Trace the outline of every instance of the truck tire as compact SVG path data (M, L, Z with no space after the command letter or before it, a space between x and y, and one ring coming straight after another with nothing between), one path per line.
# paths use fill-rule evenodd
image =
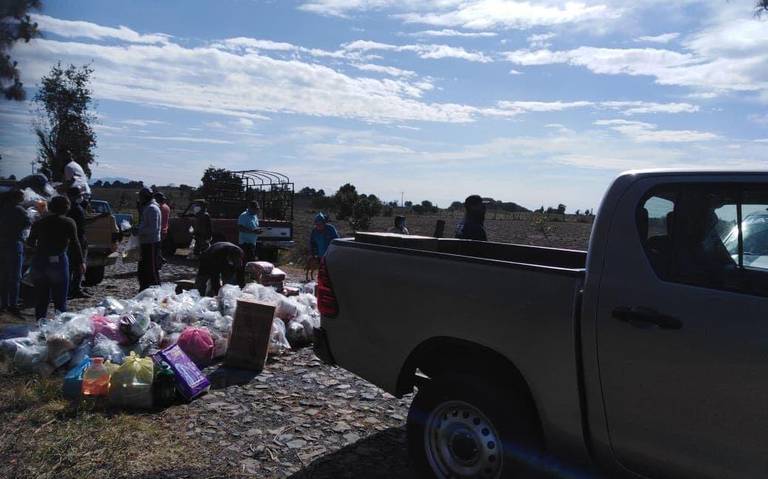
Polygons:
M101 265L102 266L91 266L87 267L85 274L84 281L85 285L89 286L93 286L99 284L103 280L105 271L105 266Z
M424 477L441 479L475 478L490 479L534 477L536 466L541 461L542 442L535 409L526 395L518 394L514 387L493 384L494 380L463 375L452 375L434 379L421 386L411 405L407 422L407 431L409 450L412 463Z

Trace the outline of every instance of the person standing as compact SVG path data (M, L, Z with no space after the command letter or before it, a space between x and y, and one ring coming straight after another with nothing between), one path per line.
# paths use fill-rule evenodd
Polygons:
M194 237L195 241L194 253L197 257L210 246L212 239L212 224L210 216L207 210L207 202L201 200L193 209L195 213Z
M479 195L471 195L466 198L464 203L465 209L465 217L457 226L455 236L456 238L483 241L487 241L487 236L484 224L486 209L485 203Z
M153 197L158 204L161 212L161 246L158 253L160 261L160 265L165 264L166 260L163 256L163 252L169 250L168 243L168 234L171 210L170 207L167 203L167 197L161 192L156 192Z
M310 252L313 259L317 260L325 255L329 246L333 239L339 238L339 234L334 226L330 224L328 216L321 212L316 215L314 222L314 228L310 236Z
M65 187L69 188L74 187L79 188L82 193L86 198L90 198L91 194L91 190L88 182L88 178L80 164L75 161L70 152L68 153L70 160L64 167L63 175Z
M240 247L244 254L244 262L247 263L256 260L258 248L258 234L262 231L259 227L259 220L258 215L260 211L260 207L257 201L251 201L245 211L241 213L238 219L239 241Z
M161 237L161 211L151 192L148 188L144 188L139 192L140 220L138 228L138 234L140 246L140 257L138 265L138 272L139 290L142 291L148 287L160 284L158 262L159 258L158 253Z
M70 202L70 207L67 216L73 220L76 226L77 236L81 249L81 253L83 260L87 265L87 257L88 245L85 233L86 219L85 211L82 206L82 194L80 188L72 186L67 191L67 196ZM82 286L84 272L77 268L70 268L69 299L78 298L89 298L91 295L85 291ZM73 260L73 247L68 249L69 260L70 264L76 264Z
M21 312L18 306L24 256L24 249L23 238L25 230L30 227L31 221L25 209L21 205L25 195L19 190L14 190L9 193L6 203L0 209L0 253L0 313L4 310L14 315L19 316Z
M242 249L233 243L225 242L216 242L200 255L198 272L196 278L195 287L202 296L206 296L209 292L213 296L217 295L222 284L237 284L239 275L243 268L243 260L244 254Z
M48 306L52 299L57 312L67 312L67 298L70 275L69 271L70 267L68 253L70 249L73 262L71 267L80 269L81 273L85 272L86 265L82 257L82 250L77 237L77 227L72 219L65 216L70 208L70 202L66 197L58 196L51 200L48 207L50 214L32 225L28 243L36 249L31 265L32 279L34 281L35 313L37 319L46 318Z
M409 231L406 225L406 216L396 216L394 219L394 226L388 230L390 233L394 233L406 235L409 235Z

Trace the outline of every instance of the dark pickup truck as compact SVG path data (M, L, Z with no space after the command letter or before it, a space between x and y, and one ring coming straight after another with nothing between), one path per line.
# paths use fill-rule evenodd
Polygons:
M413 460L427 476L441 478L485 478L518 477L531 470L552 473L552 477L608 477L718 479L768 478L768 203L768 172L637 171L620 175L606 193L595 220L588 252L476 241L369 234L333 241L321 268L317 290L322 322L315 345L318 354L400 397L417 389L408 419L408 441Z

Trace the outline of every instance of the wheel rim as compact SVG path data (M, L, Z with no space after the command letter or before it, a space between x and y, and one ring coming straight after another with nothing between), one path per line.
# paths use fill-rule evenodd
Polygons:
M425 430L425 449L430 467L440 479L459 478L472 478L495 479L501 476L503 452L499 435L493 425L481 411L470 404L460 401L447 401L437 406L428 417Z

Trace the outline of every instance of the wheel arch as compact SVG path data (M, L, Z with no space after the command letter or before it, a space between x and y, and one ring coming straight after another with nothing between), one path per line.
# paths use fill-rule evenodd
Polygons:
M448 372L457 373L467 373L498 381L525 397L535 412L537 424L541 425L539 411L530 386L517 366L504 355L484 345L453 337L432 337L422 342L409 354L402 367L397 382L396 391L397 397L410 393L420 380L416 373L417 369L429 378L437 377Z

